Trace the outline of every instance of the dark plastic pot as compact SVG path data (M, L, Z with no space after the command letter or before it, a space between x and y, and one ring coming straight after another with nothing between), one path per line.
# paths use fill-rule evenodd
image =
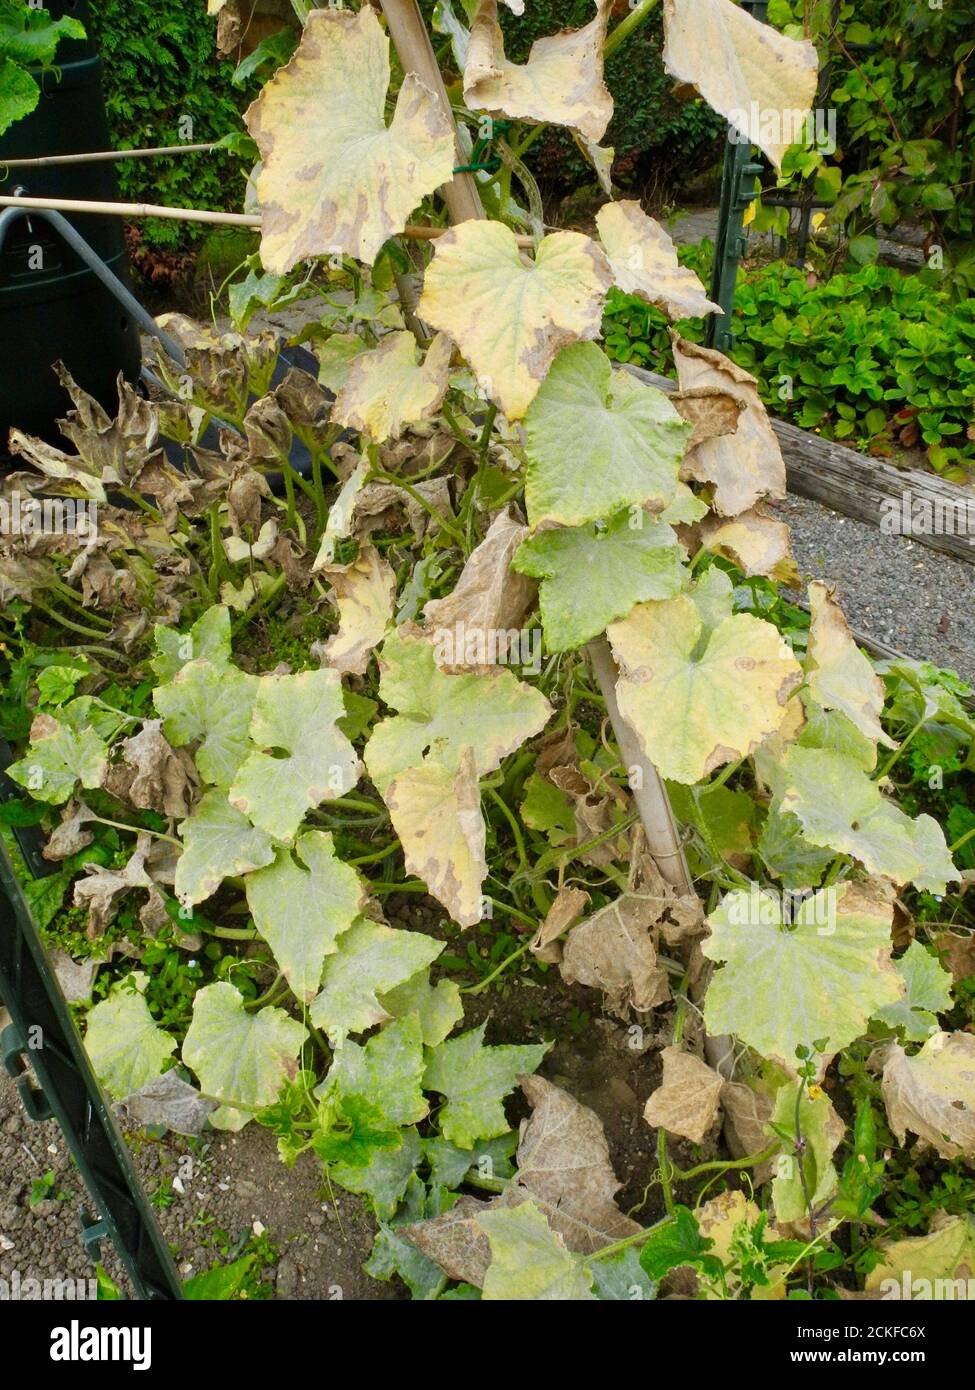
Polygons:
M120 369L130 381L137 379L142 361L136 324L52 227L38 217L20 219L9 229L0 258L0 454L11 426L57 441L56 420L71 404L50 368L60 358L79 384L113 413L117 402L116 379ZM58 47L58 72L35 74L43 92L34 114L13 124L0 141L0 193L18 189L27 195L115 201L118 195L114 166L109 162L24 169L5 169L3 159L98 151L111 147L100 77L101 62L89 41L66 41ZM118 277L127 282L127 266L120 218L72 214L68 219ZM54 16L74 15L88 26L85 0L50 0L47 7Z

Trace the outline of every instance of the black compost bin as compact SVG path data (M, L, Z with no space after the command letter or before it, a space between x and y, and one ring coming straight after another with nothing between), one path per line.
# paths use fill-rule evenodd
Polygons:
M36 216L17 220L8 232L0 257L0 457L11 426L57 441L56 420L70 404L50 367L60 358L80 385L114 413L117 372L133 380L139 375L141 358L137 328L127 313L50 225ZM13 169L2 166L5 159L107 150L111 146L100 80L100 61L90 40L63 40L57 52L57 72L35 74L43 93L33 114L13 124L0 139L0 194L18 190L31 196L113 201L118 197L114 166L109 162ZM117 217L69 214L69 221L116 274L127 281L122 222ZM47 8L54 16L73 15L89 28L86 0L48 0Z

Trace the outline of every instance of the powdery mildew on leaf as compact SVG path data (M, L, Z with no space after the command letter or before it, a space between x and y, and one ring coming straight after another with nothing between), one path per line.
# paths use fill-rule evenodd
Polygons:
M477 1216L476 1223L489 1239L492 1258L484 1277L482 1296L484 1300L593 1301L592 1278L587 1269L569 1253L560 1235L551 1228L544 1214L529 1200L510 1210L495 1208Z
M909 1057L897 1043L891 1046L883 1071L882 1094L891 1128L902 1144L909 1130L934 1147L942 1158L949 1159L975 1155L975 1036L960 1032L935 1032L916 1055Z
M163 720L163 730L170 743L179 746L198 741L194 759L201 776L208 782L224 788L231 783L248 750L248 731L258 687L258 679L229 665L216 666L204 657L185 664L168 683L157 688L154 693L154 703Z
M359 1033L391 1017L377 997L410 979L434 960L443 949L443 943L419 932L398 930L363 917L339 938L337 952L325 958L321 990L310 1006L311 1021L327 1033L334 1046L340 1044L347 1034Z
M571 126L592 142L600 141L613 113L613 99L603 80L603 49L612 0L595 0L597 14L584 28L563 31L534 41L526 64L514 64L506 58L501 29L497 20L498 0L480 0L469 37L464 74L464 100L474 110L499 111L512 118Z
M213 895L225 877L240 875L272 863L275 851L272 841L264 831L252 825L244 815L229 803L225 791L213 790L203 797L189 818L180 825L180 834L184 848L176 866L175 891L181 902L193 905Z
M883 1291L885 1297L912 1298L926 1301L935 1298L961 1298L966 1296L975 1270L975 1215L949 1216L945 1211L937 1211L932 1219L929 1234L881 1244L884 1259L866 1277L865 1288L870 1292ZM896 1292L885 1285L890 1279L896 1286ZM962 1281L960 1293L958 1281Z
M789 146L802 139L802 123L809 114L817 93L818 55L813 43L788 37L728 0L664 0L665 43L662 57L667 71L680 82L693 85L708 104L763 150L778 169Z
M678 595L686 579L685 554L673 530L665 523L638 515L641 524L632 527L630 515L624 512L603 527L596 525L543 529L524 542L513 560L516 568L541 580L540 608L547 649L554 652L576 649L605 630L611 621L625 617L638 602L670 598Z
M390 80L389 42L373 10L366 5L356 13L338 8L316 10L310 15L294 58L270 80L244 117L261 153L262 163L255 185L262 216L261 256L265 270L282 275L305 258L344 253L371 264L385 241L403 230L412 211L424 198L451 179L455 156L452 123L435 95L411 72L404 78L390 127L386 125L385 102Z
M939 962L936 956L917 940L913 940L903 955L894 963L905 984L906 996L896 1004L878 1010L876 1017L891 1027L902 1029L905 1040L923 1042L938 1030L937 1014L952 1009L951 975Z
M469 219L438 238L417 311L421 318L452 336L489 398L512 420L523 418L559 349L575 341L594 339L600 335L602 306L611 278L603 253L593 241L579 233L560 231L544 237L532 262L523 257L514 234L503 223Z
M759 395L755 378L717 351L694 344L672 332L673 353L681 392L688 393L706 387L736 397L743 405L734 434L720 434L704 440L689 449L684 459L681 477L713 486L713 510L720 516L731 517L748 510L764 497L783 499L786 494L786 471L780 448Z
M398 438L408 426L431 418L439 408L446 392L452 344L445 334L437 334L427 349L425 359L418 365L416 341L412 333L401 331L387 334L374 349L355 356L332 408L332 419L338 423L366 434L377 443Z
M159 1076L166 1060L176 1049L176 1040L171 1034L161 1029L153 1018L144 997L148 976L142 972L137 972L114 986L108 998L97 1004L86 1015L85 1046L96 1075L113 1097L123 1100Z
M319 988L325 956L335 952L339 935L351 926L364 905L364 889L354 869L337 858L331 833L308 829L297 838L293 852L280 848L273 864L245 876L246 899L258 931L270 945L279 968L296 997L305 1003L313 999Z
M726 964L714 974L706 995L704 1017L710 1034L734 1033L763 1056L795 1073L797 1045L811 1048L814 1041L826 1038L828 1053L819 1057L823 1068L831 1055L860 1037L875 1010L900 999L904 987L891 961L892 905L869 896L862 886L847 883L805 898L793 916L791 928L784 923L781 897L756 886L727 894L708 920L711 932L701 945L706 958Z
M573 527L597 521L628 507L646 506L658 513L678 498L680 463L690 429L663 393L616 367L595 344L578 344L560 352L526 416L528 471L525 495L529 523L533 529L547 522Z
M100 788L107 766L107 746L93 728L85 727L77 730L46 712L35 715L30 728L30 748L24 758L8 767L7 774L13 781L29 790L33 799L59 805L68 800L78 783L86 789Z
M425 1088L442 1094L446 1099L440 1113L441 1131L444 1137L464 1149L472 1149L479 1139L488 1139L505 1133L508 1128L502 1101L514 1088L521 1076L535 1071L548 1049L548 1044L485 1046L483 1040L486 1027L485 1023L475 1029L443 1043L429 1053L424 1080Z
M276 1099L282 1083L296 1075L298 1052L308 1035L306 1028L282 1009L268 1006L255 1013L245 1011L243 996L230 983L220 982L201 988L194 1001L193 1018L183 1043L182 1061L199 1076L202 1092L225 1102L210 1118L210 1123L218 1129L239 1130L253 1117L252 1113L235 1107L234 1101L253 1107L266 1107Z
M710 312L722 313L719 306L707 298L704 287L693 271L680 265L674 243L664 228L644 212L638 201L622 200L605 204L596 215L597 229L617 286L622 290L658 307L673 320L700 317Z
M636 732L641 747L663 776L685 783L697 782L721 765L746 755L782 724L787 698L801 678L801 669L778 631L770 624L745 613L723 618L706 639L700 610L689 595L681 595L667 601L638 605L627 619L611 624L606 631L621 669L617 692L621 711Z
M796 813L807 839L814 845L825 846L859 860L869 872L886 876L897 883L913 882L919 887L935 893L944 893L948 880L958 880L940 825L926 813L912 819L882 795L881 791L852 758L828 749L792 745L782 759L778 808Z
M481 811L480 796L473 749L463 748L456 770L430 760L404 771L391 781L384 794L392 823L402 843L407 871L422 879L429 891L461 926L471 926L482 920L481 888L488 871L486 855L486 827Z
M326 1092L333 1088L343 1097L359 1096L378 1109L385 1121L392 1126L414 1124L428 1114L429 1105L422 1092L424 1057L421 1030L418 1018L414 1015L388 1024L363 1046L347 1039L337 1051L323 1088Z
M340 675L334 670L325 669L288 675L260 677L249 732L252 749L239 768L229 792L230 803L267 833L283 841L292 839L306 813L324 800L340 797L356 785L362 768L354 749L336 723L345 716Z

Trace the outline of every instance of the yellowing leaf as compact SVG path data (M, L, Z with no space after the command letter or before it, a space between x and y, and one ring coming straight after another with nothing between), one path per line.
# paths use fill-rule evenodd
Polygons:
M560 1236L552 1230L543 1213L529 1200L510 1210L494 1209L477 1216L476 1223L487 1236L491 1245L492 1259L484 1277L483 1299L513 1301L587 1301L595 1298L591 1290L592 1279L584 1265L570 1254Z
M332 668L342 673L365 674L372 650L381 640L392 619L396 588L396 573L373 545L360 545L356 559L348 565L326 564L319 570L329 581L339 604L340 618L339 630L325 642L323 650L325 659Z
M787 523L776 519L757 508L730 519L710 517L702 524L702 541L708 550L732 560L742 569L746 576L763 575L789 587L798 587L799 576L791 550L790 531Z
M176 1050L176 1042L172 1035L160 1029L151 1014L144 996L149 977L141 972L135 972L116 984L108 997L93 1007L87 1015L85 1045L95 1074L115 1099L124 1099L140 1089L159 1075L166 1060Z
M788 37L728 0L664 0L665 41L663 59L667 71L680 82L693 85L704 99L752 143L760 146L778 169L789 146L803 139L802 129L816 96L818 59L813 43Z
M785 466L777 440L758 392L755 378L717 351L699 346L672 333L673 352L681 393L690 393L706 387L737 398L743 404L734 433L717 435L703 440L687 451L681 477L714 486L713 508L720 516L735 516L751 508L763 497L784 498L786 491Z
M306 813L324 800L342 796L356 784L362 768L354 749L336 723L345 715L340 675L331 669L260 677L249 733L253 748L237 771L229 793L230 803L262 830L280 840L291 840Z
M909 1129L933 1146L942 1157L948 1159L975 1155L975 1036L960 1032L935 1032L916 1055L910 1057L896 1044L892 1045L884 1067L882 1092L891 1128L902 1144Z
M254 1109L272 1104L283 1082L297 1075L297 1055L308 1033L305 1027L282 1009L268 1006L255 1013L246 1012L242 995L230 983L218 982L202 988L194 999L193 1018L183 1043L182 1060L197 1074L203 1093L221 1099L225 1104L210 1117L211 1124L220 1129L239 1130L253 1117Z
M419 932L399 930L362 918L340 936L337 952L325 957L322 989L311 1004L310 1015L315 1026L324 1029L335 1046L348 1034L361 1032L388 1019L391 1014L380 1004L378 996L404 983L432 962L443 949L443 943Z
M523 418L559 349L580 339L590 340L600 336L602 304L611 278L601 249L587 237L575 232L557 232L543 238L533 262L522 257L514 234L503 223L469 219L438 238L418 309L419 316L454 339L487 394L512 421Z
M439 667L450 670L475 669L495 664L504 658L517 637L520 625L536 594L536 586L512 567L512 559L528 532L520 518L509 506L495 517L483 541L471 553L451 593L425 604L424 616L436 646Z
M797 1109L799 1081L790 1081L777 1090L768 1135L780 1138L783 1130L797 1140L801 1137L801 1152L794 1154L784 1152L774 1167L772 1194L776 1223L779 1228L790 1227L806 1238L810 1235L809 1202L816 1210L836 1194L839 1179L831 1158L844 1136L845 1126L827 1096L817 1087L805 1088Z
M721 313L720 307L708 299L703 286L693 271L680 265L674 244L663 227L644 213L639 203L631 200L606 203L596 215L596 225L616 283L620 289L658 307L673 320L702 316L712 311Z
M797 1045L811 1049L815 1041L825 1038L831 1054L860 1037L876 1010L901 998L903 985L891 962L891 905L869 895L864 887L847 883L805 898L786 923L779 895L753 887L728 893L708 920L712 934L702 942L702 951L710 960L727 962L714 976L706 994L704 1018L710 1034L735 1033L762 1055L795 1073Z
M723 1078L698 1058L680 1046L669 1046L662 1051L663 1071L662 1083L649 1097L644 1112L646 1123L681 1136L696 1144L701 1144L718 1118Z
M801 671L788 646L773 626L746 613L725 617L707 635L699 608L689 595L681 595L673 599L638 605L626 619L610 625L606 631L622 671L617 689L621 712L634 728L642 748L664 777L687 783L697 782L721 765L746 755L784 722L786 699L801 678Z
M480 807L480 796L472 748L462 750L456 771L432 761L404 771L391 781L384 794L393 826L402 843L407 871L422 879L429 891L461 926L472 926L482 918L481 886L487 874L486 829Z
M366 434L377 443L399 437L407 426L430 418L440 406L447 388L447 377L452 345L444 334L436 334L421 365L416 363L416 340L411 332L402 331L387 334L375 349L357 355L352 361L332 408L332 420Z
M660 390L644 384L622 369L615 369L595 343L571 346L560 353L526 416L528 467L526 502L529 523L534 529L547 522L574 527L603 519L625 508L646 506L659 513L678 498L680 463L690 429Z
M391 125L386 127L385 102L390 79L389 42L373 10L365 5L356 13L338 8L314 10L307 20L294 58L276 73L244 116L262 155L255 191L262 215L261 257L266 270L282 275L304 258L345 253L371 264L385 241L402 230L415 206L451 178L455 157L450 117L434 94L411 72L403 80Z
M318 991L325 957L337 950L337 937L351 926L363 904L364 892L355 870L337 858L330 833L310 829L298 837L294 848L297 859L287 850L279 848L274 864L245 876L246 898L258 930L271 947L282 974L299 1000L309 1002Z
M869 659L856 645L845 618L830 589L822 583L811 583L809 587L811 621L808 646L807 683L810 693L823 709L840 711L870 740L894 747L894 742L883 730L880 720L885 698L884 683L875 672Z
M468 44L464 76L464 100L470 108L502 112L510 117L573 127L590 140L597 142L602 138L613 112L613 101L603 79L603 52L611 0L596 0L597 15L586 27L536 39L525 64L514 64L506 58L502 33L497 21L497 0L479 0Z
M936 1300L971 1300L975 1268L975 1215L950 1216L941 1210L933 1217L929 1234L881 1244L884 1259L867 1276L865 1289L880 1293L885 1299Z

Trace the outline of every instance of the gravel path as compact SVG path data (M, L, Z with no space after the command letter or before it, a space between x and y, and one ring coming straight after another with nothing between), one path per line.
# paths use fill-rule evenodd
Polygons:
M816 502L791 495L773 510L790 524L797 565L804 580L821 579L834 583L848 622L871 637L899 649L906 655L955 669L968 682L975 686L975 633L971 624L975 609L975 568L901 536L885 536L876 528L837 513Z

